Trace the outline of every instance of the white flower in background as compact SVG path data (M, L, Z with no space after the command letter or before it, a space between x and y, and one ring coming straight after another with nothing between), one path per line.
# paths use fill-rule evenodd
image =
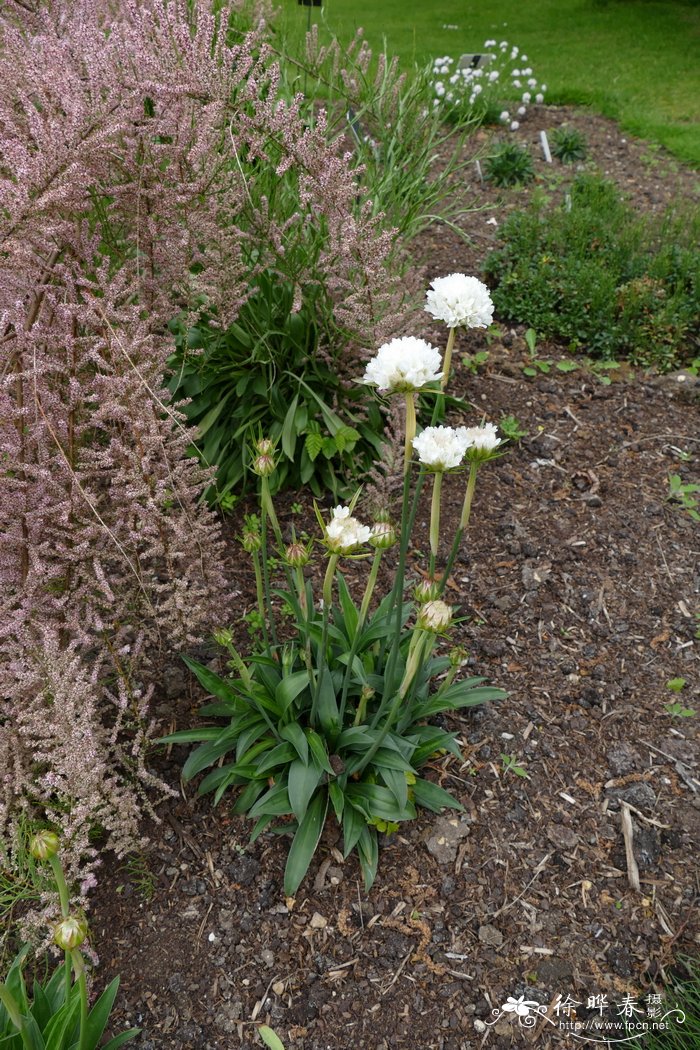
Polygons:
M532 73L533 72L531 67L527 67L521 71L523 76L527 76L529 77ZM521 57L526 58L526 55Z
M474 85L473 90L474 95L477 95L483 91L482 85L478 84Z
M530 92L524 92L522 96L522 101L526 104L530 103L531 99L532 96L531 96Z
M443 83L441 81L437 81L434 86L436 94L440 97L444 96L445 92L445 88Z
M513 82L513 86L517 88L518 89L520 89L522 85L520 80L518 79L514 79Z
M492 322L493 314L493 304L487 287L475 277L456 273L431 281L431 286L427 293L425 310L435 319L443 321L450 328L462 327L477 328L488 328Z
M519 68L514 68L511 74L513 77L517 77L521 75L521 72Z
M521 116L525 115L527 111L525 106L522 106L518 108L517 113L520 117Z
M489 81L492 83L499 79L499 71L496 70L489 72L488 77Z
M451 92L447 92L446 97L445 95L446 101L450 102L453 101L454 97L454 93L450 91Z
M409 336L395 339L381 346L375 356L367 365L362 383L374 385L381 391L396 392L408 392L418 390L430 383L438 381L442 378L440 351L424 340Z
M464 428L457 429L447 426L431 426L424 429L418 436L413 439L413 446L419 457L419 462L429 470L436 472L442 472L456 468L461 464L467 449L472 443Z
M485 48L494 47L496 46L496 42L495 39L490 39L485 41L484 46Z
M458 82L460 78L458 74L453 74L449 79L449 83L453 85L454 85Z
M543 101L543 97L544 97L542 93L538 93L535 95L535 99L536 103L541 104Z
M348 507L338 506L333 510L331 520L326 528L326 544L333 553L346 554L367 543L370 539L371 529L367 526L363 525L351 515Z
M537 86L537 82L536 79L531 77L532 78L529 78L527 82L529 87L533 88Z
M540 90L543 94L547 92L547 85L545 84L541 84L540 89Z
M521 124L517 121L515 120L511 122L510 126L510 130L513 131L518 130Z
M519 52L519 48L517 46L513 46L513 47L511 51L511 60L513 60L518 57Z
M502 111L499 117L499 119L502 123L506 123L510 118L510 115L508 111Z
M491 423L486 423L479 426L467 428L460 428L463 432L462 436L467 443L466 456L471 460L488 458L502 443L502 439L498 436L497 427Z
M508 42L506 41L502 41L499 43L499 47L502 51L506 50L508 46Z
M437 599L423 604L418 615L417 626L421 629L437 633L444 631L449 627L452 619L452 607L440 599Z

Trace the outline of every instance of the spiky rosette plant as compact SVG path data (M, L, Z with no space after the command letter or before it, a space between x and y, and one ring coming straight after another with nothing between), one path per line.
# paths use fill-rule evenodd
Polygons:
M247 520L242 547L253 558L258 588L258 611L265 630L263 648L245 660L233 646L230 632L218 635L227 650L230 675L222 676L190 658L185 659L213 700L202 709L203 716L224 722L179 732L163 739L168 743L198 743L182 770L186 780L207 771L199 786L200 793L212 792L218 802L231 787L236 790L235 812L254 818L253 839L272 826L293 834L285 872L284 891L293 896L307 872L327 819L336 820L342 829L345 855L357 850L367 888L374 882L378 863L378 834L415 818L419 806L438 812L445 807L461 808L458 801L420 772L428 760L440 752L460 754L455 734L434 722L435 716L503 697L502 690L484 685L483 677L460 678L464 652L440 653L438 649L454 628L454 608L445 601L445 586L471 515L478 470L498 453L502 442L492 424L458 428L431 425L417 435L416 402L418 392L435 398L437 414L457 328L488 324L492 312L486 287L460 274L433 285L426 307L451 328L446 355L421 339L406 337L384 344L367 366L362 382L405 403L403 494L399 526L383 516L370 525L356 517L356 499L325 516L317 509L320 538L316 547L284 543L269 487L279 457L273 443L264 438L253 452L253 467L260 479L260 519ZM416 590L413 601L406 595L406 562L424 481L433 476L428 584ZM269 557L272 541L285 569L286 584L274 591L293 612L294 636L285 640L272 612ZM463 489L463 509L453 537L446 543L440 527L441 493L445 474ZM350 559L370 562L360 602L351 595L342 571ZM375 595L384 552L398 546L393 587L382 597ZM327 563L319 596L304 569L320 555Z

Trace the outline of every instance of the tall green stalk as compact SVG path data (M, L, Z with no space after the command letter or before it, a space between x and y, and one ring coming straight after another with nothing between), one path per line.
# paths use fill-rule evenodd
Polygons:
M369 608L372 596L376 583L382 555L382 550L376 549L373 562L368 578L359 613L358 620L353 637L347 665L344 674L339 712L339 722L342 727L353 664L357 651Z

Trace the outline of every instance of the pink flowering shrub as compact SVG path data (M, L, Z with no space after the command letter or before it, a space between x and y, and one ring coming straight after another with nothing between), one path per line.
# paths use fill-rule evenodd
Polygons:
M356 333L355 348L381 339L397 293L384 271L392 239L360 201L350 161L326 142L323 117L309 127L300 116L300 101L279 98L277 70L266 49L262 25L249 32L237 4L178 4L157 0L55 0L45 3L14 0L0 12L3 87L0 96L0 336L2 347L0 390L0 838L10 843L21 814L47 819L63 829L70 875L88 878L97 859L87 836L96 827L106 830L110 847L123 852L135 841L146 789L155 783L144 762L152 730L149 703L162 655L190 648L217 624L226 592L218 525L199 497L212 475L186 454L193 437L161 384L173 340L167 324L177 315L195 319L203 310L222 328L232 323L254 288L256 273L279 271L293 232L315 222L324 232L322 262L338 325ZM299 214L279 214L274 198L253 191L255 168L296 174Z

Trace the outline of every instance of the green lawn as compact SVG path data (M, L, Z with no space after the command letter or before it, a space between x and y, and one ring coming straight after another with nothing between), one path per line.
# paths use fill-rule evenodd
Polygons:
M619 120L628 131L659 142L685 161L700 167L700 4L675 0L487 0L477 3L472 0L324 0L323 9L311 8L311 17L346 42L361 25L370 44L380 50L385 38L388 51L399 55L403 63L423 63L436 56L481 50L487 38L506 39L526 52L537 77L548 85L548 103L582 103ZM294 0L282 0L282 18L288 30L305 27L309 11Z

